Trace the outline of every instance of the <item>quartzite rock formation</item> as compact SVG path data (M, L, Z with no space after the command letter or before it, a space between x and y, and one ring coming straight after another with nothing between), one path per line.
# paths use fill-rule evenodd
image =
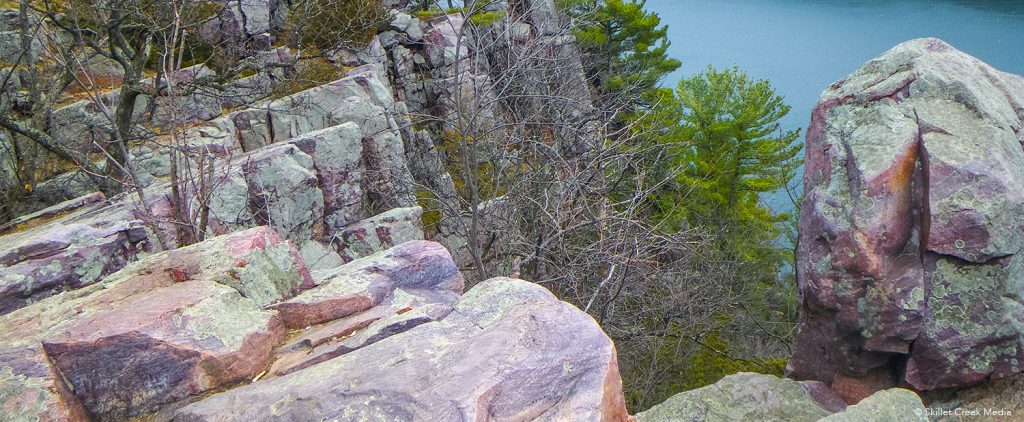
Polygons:
M802 307L795 353L787 368L792 377L825 381L852 403L878 390L901 384L920 391L964 386L1020 372L1024 365L1024 254L1024 129L1024 78L999 71L935 38L911 40L892 49L826 90L815 109L807 135L805 182L806 196L801 210L798 273Z
M455 187L426 128L415 128L409 115L438 113L441 118L457 109L452 92L488 88L497 65L470 60L459 14L422 19L396 9L391 24L362 51L338 52L337 80L282 96L274 82L285 79L295 51L273 47L286 8L280 0L232 0L198 35L228 47L264 49L255 55L256 73L224 84L221 96L192 95L184 98L183 114L168 113L168 97L140 98L136 110L147 109L151 125L183 124L185 146L211 159L217 183L207 203L210 211L204 241L179 249L169 158L157 143L131 150L144 196L128 193L106 198L82 170L47 175L14 211L26 214L0 227L0 420L86 420L246 418L260 420L277 416L316 420L378 414L427 420L463 415L477 418L627 420L614 346L592 318L538 286L515 279L490 279L463 295L465 283L456 260L442 244L424 241L423 212L416 204L414 180L444 198L455 198ZM527 1L515 40L491 40L510 49L542 39L578 65L557 72L580 80L572 106L558 112L581 113L591 106L574 43L547 28L568 23L549 1ZM52 112L52 137L87 153L111 139L111 127L94 102L73 100ZM438 239L464 255L459 208L448 207L438 226ZM105 104L119 102L117 75L101 59L82 72L111 89L98 95ZM214 70L198 64L167 76L178 84L215 76ZM280 396L271 401L221 407L235 397ZM12 163L0 161L0 185L12 184ZM332 400L330 406L305 406L321 396ZM8 10L3 17L18 21L18 11ZM495 13L505 13L506 4L494 4Z
M11 420L82 420L86 414L102 420L121 419L157 410L160 405L254 377L270 363L272 347L284 339L285 327L278 314L261 308L313 286L313 280L292 245L264 226L144 258L90 286L57 295L0 317L0 327L5 335L0 342L0 406Z
M210 159L218 183L206 201L210 218L182 221L170 179L171 163L160 141L131 148L141 191L105 197L83 170L52 169L11 212L24 215L0 225L0 421L175 420L179 421L346 420L628 420L614 345L592 318L535 284L508 278L488 279L468 290L459 266L469 263L467 218L444 162L440 126L414 123L412 116L456 121L466 93L482 99L478 117L486 131L514 125L507 112L532 111L580 123L557 152L571 157L595 145L589 84L567 20L552 0L495 1L484 10L508 17L482 29L456 14L419 18L410 10L393 10L391 22L362 50L331 53L335 80L306 89L279 91L298 52L275 46L289 6L281 0L225 0L226 9L206 22L198 35L233 54L254 48L255 73L219 85L217 97L190 93L174 114L170 96L140 97L136 115L153 125L181 125L184 149ZM678 396L637 416L640 421L749 418L804 420L911 419L923 406L914 394L895 385L925 390L962 386L1018 372L1024 358L1021 242L1024 237L1024 79L999 72L933 38L900 45L828 90L814 113L808 135L805 205L802 209L799 272L803 309L796 353L788 370L797 381L744 373ZM53 111L48 123L54 140L87 153L110 141L112 128L95 102L75 97ZM519 66L500 59L530 51L539 76L518 89L517 111L495 101L497 78ZM117 68L97 57L80 74L107 89L96 98L109 106L121 100ZM24 40L15 32L19 11L0 12L0 56L20 55ZM165 76L176 84L213 78L215 70L199 64ZM205 240L178 249L181 224L202 222ZM509 203L499 196L472 211L503 222ZM0 156L0 188L15 188L14 163ZM31 38L27 66L42 59L48 38ZM425 215L416 200L423 195L437 198L440 215ZM12 92L21 89L20 70L5 68ZM945 403L992 403L966 392ZM532 98L565 98L564 107L543 107ZM423 220L439 219L429 231L439 243L425 240ZM492 253L503 253L504 239L494 236ZM7 131L0 132L0 149L12 143ZM406 8L406 0L384 0L389 7ZM199 199L185 183L183 196ZM1017 383L988 386L999 392Z
M424 324L412 330L301 371L218 394L178 410L174 417L180 421L330 420L555 420L621 421L627 419L618 372L615 349L593 319L537 285L514 279L496 278L477 285L456 303L453 312L441 321Z
M623 421L627 418L614 345L590 316L559 300L542 287L520 280L501 278L485 281L460 298L464 281L449 253L437 242L411 241L332 269L310 274L294 246L267 227L257 227L141 259L92 285L52 296L0 317L5 336L0 342L0 407L6 420L119 420L150 415L177 420L320 420L329 419L440 420L467 418ZM203 392L231 389L204 399Z

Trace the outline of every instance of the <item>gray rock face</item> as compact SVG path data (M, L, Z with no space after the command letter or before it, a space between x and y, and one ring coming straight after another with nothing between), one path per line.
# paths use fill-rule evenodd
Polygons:
M29 47L28 50L23 49L24 41L20 31L0 31L0 61L6 63L35 64L42 53L44 46L43 42L38 38L30 36L28 43Z
M289 419L294 420L348 419L365 420L534 420L627 420L613 345L590 317L556 298L540 286L513 279L493 279L477 286L458 301L452 313L440 321L430 322L355 351L296 372L218 394L178 410L174 419L184 421Z
M287 4L278 0L228 0L219 14L204 25L199 34L208 42L225 47L227 54L246 55L253 46L260 48L270 48L271 32L279 28L287 17Z
M422 225L422 209L417 206L407 208L396 208L370 218L349 225L335 235L334 242L342 259L348 262L408 241L423 239L424 235Z
M816 421L831 414L817 403L807 389L794 381L769 375L749 373L740 373L728 376L714 384L675 395L664 402L636 415L636 422L730 421L753 420L778 421Z
M293 145L282 144L259 150L247 157L241 165L241 170L248 186L247 199L249 209L257 225L270 225L277 228L295 242L302 242L313 237L315 226L322 224L324 199L323 193L318 187L318 180L314 171L314 163L312 158Z
M808 132L805 180L806 197L801 207L798 276L803 307L795 351L787 372L798 378L826 381L853 403L875 391L900 384L923 390L965 386L992 377L1001 377L1020 372L1024 354L1021 294L1024 280L1024 150L1021 135L1024 131L1024 78L1002 73L935 38L906 41L827 89L814 111Z
M95 150L94 143L106 147L112 127L104 117L95 103L83 100L54 110L51 116L51 120L53 129L50 134L57 140L74 146L85 151ZM105 105L112 109L117 106L115 102Z
M350 122L303 135L289 142L313 158L313 165L324 201L324 225L327 232L333 232L358 220L363 215L363 197L362 193L363 173L361 161L363 155L362 132L357 124Z
M461 36L464 20L461 15L452 14L433 18L427 24L429 28L424 35L424 54L428 64L437 69L443 69L469 57L469 42Z
M355 69L352 76L251 109L244 109L188 130L189 141L216 160L207 233L220 235L260 225L269 225L308 253L310 240L328 244L335 233L352 233L342 245L348 260L381 251L397 244L424 237L417 217L413 218L407 208L415 203L410 191L412 184L397 123L392 116L393 101L389 89L373 68ZM108 204L93 206L87 223L75 216L62 216L25 234L7 235L0 244L20 245L21 239L33 238L40 241L53 237L65 238L73 228L92 227L87 250L80 250L73 245L67 252L19 263L17 269L0 274L0 308L4 312L55 292L92 283L134 259L143 246L160 246L152 232L143 228L142 220L152 214L167 245L175 245L177 236L170 199L170 184L155 180L145 189L149 203L142 206L130 194L111 199ZM137 155L141 170L152 178L167 176L166 157L153 150ZM90 187L86 180L73 184L58 178L39 188L58 196L70 196ZM58 270L61 262L72 262L82 275ZM348 226L378 212L384 214L346 231ZM120 218L124 218L131 235L123 228L110 228ZM244 154L238 142L244 143L252 139L252 151ZM328 256L328 261L342 257L325 252L315 258ZM69 110L87 110L90 104L83 103L81 108L65 107ZM94 260L90 265L77 267L84 260ZM373 230L360 238L361 230ZM404 210L385 213L396 208Z

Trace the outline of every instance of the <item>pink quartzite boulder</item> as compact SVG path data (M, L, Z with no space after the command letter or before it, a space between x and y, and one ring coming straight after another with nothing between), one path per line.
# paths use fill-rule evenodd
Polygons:
M827 382L851 402L882 389L901 384L921 391L970 385L991 377L1004 377L1024 369L1024 303L1024 162L1024 78L1003 73L935 38L907 41L880 56L826 90L813 113L807 136L805 180L806 196L801 209L798 272L802 308L795 352L786 371L793 377Z
M445 319L421 325L358 350L299 371L220 393L176 411L175 421L344 420L556 420L625 421L628 417L624 404L614 346L592 318L537 285L518 280L501 278L485 281L464 295Z
M337 319L370 309L392 295L396 288L403 288L402 294L410 293L422 296L433 302L452 303L464 290L464 280L449 252L441 244L422 240L410 241L330 270L317 272L318 286L305 291L291 299L274 305L289 328L303 328Z
M312 280L294 248L269 228L259 227L140 259L93 285L45 299L0 317L0 392L2 415L15 415L14 420L80 420L85 413L98 420L121 420L157 410L160 406L195 394L251 379L270 365L272 347L284 340L285 328L277 313L260 306L288 298L300 290L312 286Z

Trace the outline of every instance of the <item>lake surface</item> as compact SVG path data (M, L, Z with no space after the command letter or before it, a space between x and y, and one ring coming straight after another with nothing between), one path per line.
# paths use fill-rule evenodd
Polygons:
M784 129L806 128L814 105L826 87L854 71L864 63L903 41L923 37L937 37L1003 71L1024 75L1024 0L1000 1L921 0L857 1L807 0L647 0L646 8L657 13L668 27L672 44L668 54L682 62L682 68L663 82L674 88L679 78L696 74L710 65L718 68L738 66L753 78L770 80L777 93L785 97L792 110L782 123ZM787 211L792 207L785 195L766 195L767 202L777 211Z

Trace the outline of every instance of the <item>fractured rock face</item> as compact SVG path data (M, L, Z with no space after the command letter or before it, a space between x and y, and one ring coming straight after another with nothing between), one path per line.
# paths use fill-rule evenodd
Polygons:
M342 356L290 374L224 392L178 410L174 418L181 421L290 419L296 420L350 419L355 420L588 420L623 421L627 419L616 362L615 347L592 318L554 297L542 287L518 280L497 278L480 284L461 298L450 315Z
M382 214L351 224L335 235L335 244L343 260L350 261L405 242L425 238L422 226L422 209L418 207L394 208Z
M935 38L906 41L827 89L814 111L807 135L804 203L801 209L798 271L802 308L795 352L787 370L793 377L826 381L853 402L878 389L905 384L920 391L969 385L990 377L1000 377L1019 372L1024 361L1022 290L1024 286L1024 134L1024 78L998 71Z

